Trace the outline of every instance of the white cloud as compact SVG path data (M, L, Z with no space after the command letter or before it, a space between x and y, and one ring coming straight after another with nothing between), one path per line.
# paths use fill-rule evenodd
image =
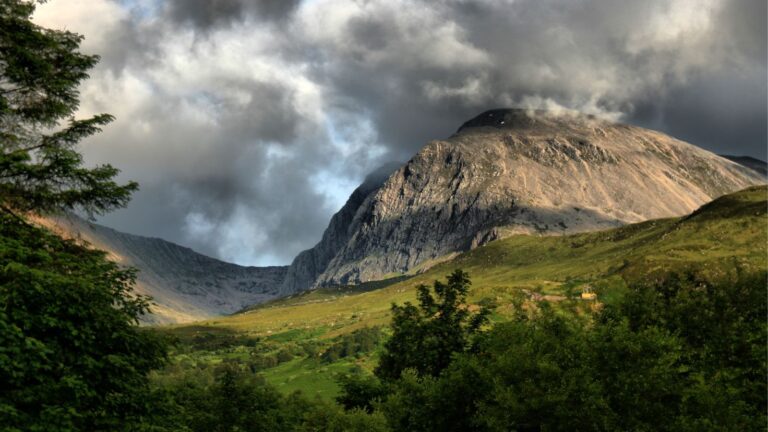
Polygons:
M81 116L110 111L118 119L101 134L82 144L88 163L111 163L125 170L122 178L139 180L143 187L129 208L107 217L106 222L122 230L163 237L220 257L243 263L286 263L300 250L314 245L330 217L367 172L383 161L408 158L427 140L451 134L463 121L485 109L511 105L565 111L575 110L657 126L696 136L696 115L714 119L705 140L744 135L743 148L756 154L756 143L765 142L765 100L696 87L697 83L733 83L734 88L765 91L765 3L760 0L652 0L633 2L606 0L464 0L418 1L394 0L233 1L208 3L203 0L52 0L39 7L34 19L43 26L68 29L86 35L83 50L104 56L82 88ZM686 118L665 116L665 112L689 112ZM746 114L734 120L734 105Z

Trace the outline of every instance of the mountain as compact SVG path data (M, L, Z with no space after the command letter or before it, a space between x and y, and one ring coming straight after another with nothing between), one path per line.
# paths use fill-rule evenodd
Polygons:
M243 353L221 350L217 358L209 347L217 340L229 347L240 338L260 338L260 344L273 343L272 356L282 347L309 346L321 353L334 345L353 346L351 337L363 330L390 325L392 304L417 303L417 285L431 285L457 269L468 272L472 282L467 298L468 308L474 310L481 305L495 305L493 322L501 322L516 318L519 304L547 302L565 315L589 316L589 311L622 299L630 285L651 280L658 273L674 272L734 278L766 270L767 266L768 188L759 186L723 196L682 217L652 220L603 231L559 236L515 235L468 251L403 280L392 279L355 286L318 288L255 306L238 314L166 330L198 350L197 359L246 358ZM287 395L298 389L330 399L338 395L338 374L354 369L372 370L379 360L377 351L351 354L332 363L318 362L317 354L299 355L286 363L273 362L260 371L264 378ZM597 294L597 302L579 300L580 294L588 288Z
M248 306L320 286L355 284L421 270L490 241L516 234L554 235L598 230L655 218L683 215L723 194L764 182L763 177L751 169L660 133L585 116L511 110L490 110L464 124L453 137L430 142L406 164L390 163L368 176L339 212L334 215L319 244L299 254L289 267L244 267L220 261L166 241L123 233L73 217L39 221L66 236L79 238L104 251L116 262L138 268L137 292L152 296L156 304L146 323L181 323L232 313Z
M723 155L719 155L722 157L730 160L740 164L753 170L759 173L764 177L768 176L768 163L759 159L747 156Z
M220 261L200 254L190 249L159 239L127 234L89 222L75 216L69 216L64 218L37 220L42 224L65 237L86 241L93 247L106 251L110 259L122 265L139 268L136 290L139 294L150 295L153 299L152 313L143 321L147 324L176 323L188 322L235 312L247 306L273 299L279 296L279 289L288 267L245 267Z
M352 230L350 229L354 224L357 213L368 197L375 193L392 174L401 167L401 163L391 162L381 167L368 175L364 181L352 194L341 210L333 216L321 240L314 248L301 252L293 261L289 268L281 290L283 294L287 295L301 291L313 286L316 277L324 271L335 256L351 239Z
M320 242L313 248L298 255L289 268L281 292L286 294L314 287L360 283L405 273L450 257L455 254L513 234L554 235L599 230L651 219L684 215L716 197L764 182L764 178L751 169L659 132L582 115L511 109L500 109L485 112L464 124L450 138L430 142L409 161L384 179L380 175L355 190L345 206L333 217Z
M757 186L720 197L679 218L656 219L602 231L558 236L515 235L460 254L425 271L401 280L391 280L357 286L320 288L252 307L243 312L188 328L196 331L202 325L264 334L284 332L295 334L300 329L318 329L317 333L305 332L307 337L316 337L326 332L336 335L365 327L389 323L391 303L415 302L417 285L431 283L458 269L468 272L473 282L468 299L473 304L494 298L499 316L511 316L515 310L505 307L515 301L521 289L531 299L544 299L548 296L580 295L580 288L590 285L601 291L600 302L610 301L610 292L644 280L655 272L682 272L691 271L721 274L748 273L765 269L768 262L768 186Z

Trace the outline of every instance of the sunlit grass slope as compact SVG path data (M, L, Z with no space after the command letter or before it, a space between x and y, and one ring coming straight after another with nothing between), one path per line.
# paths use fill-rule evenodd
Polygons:
M354 370L370 372L376 364L377 350L325 363L318 356L343 336L365 327L387 326L391 304L415 300L415 286L442 278L458 267L467 271L472 279L469 303L496 305L493 320L499 321L512 312L514 302L550 301L564 312L583 314L601 303L609 303L619 296L629 283L651 277L657 272L688 269L718 274L765 269L768 265L768 188L755 187L716 199L687 217L650 221L607 231L559 237L516 236L494 242L437 265L422 274L403 276L360 286L319 289L259 306L235 315L189 325L162 328L187 343L186 353L175 355L175 364L181 367L204 367L224 361L248 361L256 356L279 357L280 351L293 353L286 361L259 370L268 381L286 393L296 390L330 399L338 392L337 376ZM597 293L597 302L583 301L579 297L587 288ZM226 344L226 348L202 348L209 340L213 344Z
M598 292L599 300L608 300L630 282L658 271L693 268L711 272L723 272L766 267L768 220L766 216L768 189L762 185L719 198L686 217L650 221L606 231L566 236L513 236L460 255L454 259L435 266L423 273L388 285L382 282L370 286L319 289L257 307L243 313L199 323L195 327L222 327L255 335L273 335L284 332L310 332L317 336L329 337L365 326L387 324L390 304L414 300L416 286L443 277L454 269L461 268L468 272L472 279L471 301L497 304L497 319L503 318L511 300L522 293L529 298L578 303L575 299L587 285ZM184 334L184 326L177 329Z

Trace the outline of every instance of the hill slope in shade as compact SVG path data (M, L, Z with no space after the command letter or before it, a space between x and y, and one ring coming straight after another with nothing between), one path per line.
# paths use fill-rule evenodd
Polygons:
M757 172L763 176L768 176L768 163L762 160L747 156L723 155L719 155L722 157L730 160L740 164L753 170Z
M595 288L601 301L608 301L621 292L622 288L655 272L695 270L717 274L765 269L768 264L768 187L758 186L721 197L684 217L653 220L604 231L561 236L517 235L492 242L437 265L425 272L387 285L386 281L354 287L322 288L256 306L245 312L188 327L176 328L181 333L210 329L228 329L257 335L307 333L331 336L366 326L388 323L390 304L415 300L415 286L442 278L459 267L471 275L470 302L492 301L497 304L497 319L503 319L511 302L523 294L529 299L578 304L573 298L587 285Z
M752 170L702 149L655 131L596 119L588 116L517 110L491 110L466 123L450 138L429 143L414 157L378 185L359 188L334 218L317 246L299 255L290 266L282 291L289 294L313 287L352 284L381 279L431 264L436 259L480 246L492 240L516 234L566 234L605 229L650 219L684 215L716 197L764 182L764 178Z
M279 289L288 267L245 267L220 261L200 254L190 249L160 239L131 235L89 222L74 216L38 221L66 237L84 240L93 247L107 252L110 259L122 265L139 268L136 289L138 293L151 296L155 304L151 315L146 317L145 323L153 324L189 322L235 312L249 305L260 303L278 297Z

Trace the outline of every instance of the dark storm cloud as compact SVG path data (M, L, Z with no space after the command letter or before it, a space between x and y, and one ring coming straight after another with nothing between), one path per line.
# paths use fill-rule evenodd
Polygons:
M628 120L649 127L663 130L670 134L720 154L748 155L768 161L768 137L767 133L768 111L768 77L766 73L768 30L766 22L768 4L763 0L728 1L716 18L714 37L721 37L720 43L732 54L727 56L724 65L715 65L709 70L698 71L683 84L670 88L661 101L645 99L639 102L636 111L630 114Z
M189 99L174 100L171 96L155 104L156 111L145 113L153 141L145 142L146 148L126 145L121 152L105 147L105 153L99 155L96 145L91 155L96 159L129 161L146 157L126 175L141 181L142 189L130 207L106 217L103 222L126 230L169 239L192 247L201 252L243 262L255 262L268 256L268 262L285 262L290 260L297 250L307 247L307 240L323 230L330 212L323 196L312 187L311 178L319 164L328 165L322 146L317 146L301 125L305 118L293 108L290 90L273 85L221 81L220 85L237 89L249 102L243 104L219 100L208 94L202 94L192 99L199 107L185 107ZM118 122L104 133L103 140L138 143L143 139L130 122ZM216 111L217 120L212 123L195 124L196 109ZM169 218L158 218L158 213L173 216Z
M138 180L143 187L129 207L106 217L103 222L121 230L166 238L215 256L244 263L287 263L299 251L317 242L330 217L360 180L381 162L408 159L428 140L449 136L466 120L486 109L509 106L582 110L661 130L716 152L766 157L766 3L761 0L653 0L618 2L611 0L369 0L365 1L127 0L51 0L49 22L86 34L87 49L104 57L83 89L83 113L112 112L119 120L83 146L88 162L110 162L124 170L123 178Z
M223 26L246 19L249 15L264 21L281 20L287 17L299 5L299 0L170 0L165 3L167 16L175 22L183 24L191 24L202 29L208 29L218 26Z
M397 13L399 2L361 8L330 45L322 75L340 98L349 99L375 117L381 139L395 153L408 155L427 139L445 136L471 116L486 108L514 105L554 105L600 113L620 114L624 121L658 128L710 149L765 157L765 51L765 1L677 2L662 1L621 2L593 0L572 2L552 1L506 1L417 3L429 13ZM440 31L453 38L460 48L448 53L440 50L441 41L429 36ZM731 105L738 105L738 116ZM466 54L484 54L484 58Z

